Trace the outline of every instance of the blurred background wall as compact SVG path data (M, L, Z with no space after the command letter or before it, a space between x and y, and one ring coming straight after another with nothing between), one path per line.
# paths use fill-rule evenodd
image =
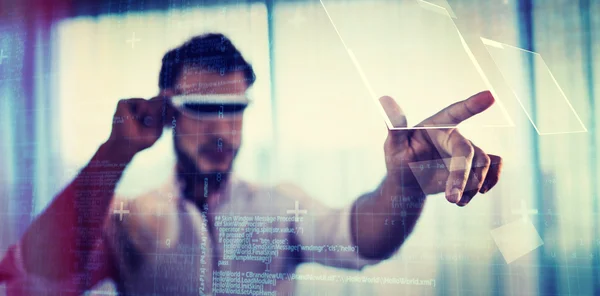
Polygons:
M235 170L245 179L268 185L290 180L330 206L343 206L376 186L385 173L382 149L387 130L369 91L369 85L377 96L392 95L404 109L412 126L444 106L485 89L492 89L499 103L483 115L465 124L462 132L489 153L504 156L503 178L495 189L462 208L448 204L442 196L431 196L413 235L394 258L358 273L311 265L301 266L299 273L435 280L435 286L360 283L349 284L303 281L298 284L298 294L331 293L349 295L377 294L478 295L567 295L600 294L599 166L597 121L600 78L600 2L591 0L403 1L356 0L264 1L40 1L0 1L0 255L19 238L32 220L73 177L109 135L111 118L118 99L130 97L150 97L156 94L161 55L191 37L206 32L224 32L254 66L258 79L250 94L254 100L244 119L244 143ZM154 147L137 156L118 187L119 193L135 196L167 178L174 162L171 136L168 131ZM493 231L522 220L532 224L534 229L502 236ZM365 84L347 51L354 52L368 80ZM529 248L522 242L538 235L544 244ZM511 251L517 259L506 260Z

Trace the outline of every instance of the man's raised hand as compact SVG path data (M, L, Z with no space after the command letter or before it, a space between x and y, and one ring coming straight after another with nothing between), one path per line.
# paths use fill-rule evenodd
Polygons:
M448 201L461 206L467 205L477 193L484 193L490 190L498 181L500 173L502 159L498 156L488 154L460 134L456 126L463 121L486 110L494 103L494 99L489 91L484 91L465 100L452 104L416 126L424 129L390 129L384 147L388 176L397 184L405 188L419 188L425 194L444 192ZM407 128L407 120L402 110L391 97L385 96L379 99L394 128ZM429 161L435 163L450 158L448 169L429 169L419 174L418 180L411 169L411 163ZM444 179L446 182L437 182Z
M123 99L119 101L113 118L113 122L111 134L107 142L118 153L125 156L132 157L138 152L152 146L159 139L162 134L163 128L172 114L172 110L168 99L172 94L167 91L163 91L157 96L148 100L139 98Z

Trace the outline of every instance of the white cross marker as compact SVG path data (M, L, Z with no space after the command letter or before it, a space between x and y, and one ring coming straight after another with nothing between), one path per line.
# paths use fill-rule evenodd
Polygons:
M307 210L299 210L299 201L295 201L295 209L293 210L287 210L287 214L294 214L295 216L295 221L297 222L299 221L298 217L300 213L305 214L307 214Z
M539 210L535 209L531 210L526 210L526 204L524 200L521 200L521 206L520 210L513 210L512 213L514 214L518 214L522 215L522 218L524 222L527 221L529 213L530 214L537 214Z
M135 32L133 32L132 37L131 39L126 40L127 43L131 43L132 48L136 47L135 46L135 42L141 41L142 40L138 38L137 40L135 37Z
M9 57L5 55L4 56L4 51L2 50L0 50L0 66L2 63L4 58L5 59Z
M121 209L119 210L114 210L114 214L119 214L120 216L120 221L122 221L123 215L123 214L127 214L131 212L128 210L124 210L123 207L123 202L120 203Z

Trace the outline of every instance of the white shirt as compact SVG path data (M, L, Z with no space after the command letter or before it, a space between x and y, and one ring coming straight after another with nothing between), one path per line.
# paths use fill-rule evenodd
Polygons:
M304 262L315 262L340 268L359 269L379 261L362 259L351 239L350 217L351 205L341 209L333 209L308 196L300 189L292 185L282 185L272 188L254 186L233 176L222 194L208 201L206 214L199 210L196 205L180 196L180 188L174 177L162 187L134 199L114 198L105 225L104 237L90 258L92 268L102 253L109 247L118 270L117 290L125 295L286 295L295 290L294 274L297 266ZM15 244L9 251L0 265L0 269L12 275L7 287L8 294L27 295L26 289L40 289L58 293L65 290L77 290L86 279L80 275L69 280L58 283L27 274L23 266L19 244ZM122 216L118 213L122 206L124 212ZM296 204L299 219L296 221Z

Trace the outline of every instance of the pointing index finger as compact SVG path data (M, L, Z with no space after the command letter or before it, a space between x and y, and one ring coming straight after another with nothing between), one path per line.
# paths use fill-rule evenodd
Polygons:
M463 121L471 117L484 111L493 105L495 100L490 91L483 91L472 96L465 100L452 104L431 117L424 122L429 125L433 124L434 125L457 125Z

